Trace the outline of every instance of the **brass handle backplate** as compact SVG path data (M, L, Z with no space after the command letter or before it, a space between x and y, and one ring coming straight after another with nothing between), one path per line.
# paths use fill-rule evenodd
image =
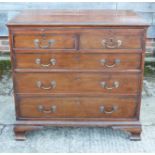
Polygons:
M44 48L42 49L50 48L55 42L55 40L53 39L48 40L46 39L46 35L42 35L42 39L41 40L37 39L34 39L34 44L35 48Z
M105 39L101 41L101 44L106 48L111 48L109 49L118 48L122 45L122 41L121 40L117 40L114 38L107 38L109 39Z
M101 82L101 87L109 90L116 88L118 88L120 86L118 81L114 81L112 85L112 87L108 87L108 84L104 81Z
M115 59L113 64L110 65L108 64L106 59L102 59L101 58L100 63L108 68L110 68L114 67L119 64L120 64L120 59Z
M116 111L118 108L117 106L112 106L111 110L110 111L106 110L106 109L103 105L99 107L99 110L101 113L110 114Z
M36 83L37 87L45 90L48 90L56 88L56 81L54 80L50 82L50 86L46 87L45 85L44 87L41 81L37 81Z
M48 67L52 65L52 66L56 65L56 59L53 58L49 60L51 61L47 64L43 64L42 65L41 60L42 59L38 58L36 60L35 58L35 63L43 67Z
M49 108L45 108L43 105L39 105L37 108L39 112L42 112L47 114L51 113L55 113L56 111L56 107L57 106L53 105Z

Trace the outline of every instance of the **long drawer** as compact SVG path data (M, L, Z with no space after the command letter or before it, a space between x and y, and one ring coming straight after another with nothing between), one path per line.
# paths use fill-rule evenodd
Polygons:
M67 53L63 52L61 53L47 53L41 54L37 53L33 54L16 54L16 68L27 69L76 69L85 70L96 69L103 70L101 69L112 70L119 70L136 69L140 69L140 63L141 55L139 54L116 54L112 53L104 54L91 53L87 54L73 53Z
M110 73L97 72L95 73L68 73L64 72L54 73L21 73L19 72L15 74L16 92L17 93L95 93L122 94L137 94L139 91L139 83L140 85L139 79L140 77L138 73L132 74L127 73L129 72L123 73L116 73L118 74Z
M42 119L47 118L115 118L133 118L135 115L137 103L137 99L136 98L128 97L115 97L111 98L103 97L18 97L19 115L20 118L38 118Z

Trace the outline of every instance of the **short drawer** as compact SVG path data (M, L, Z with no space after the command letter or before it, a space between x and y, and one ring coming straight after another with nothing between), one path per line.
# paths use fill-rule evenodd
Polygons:
M122 73L116 73L118 74L110 73L98 73L100 72L94 73L68 73L64 72L54 73L47 73L43 72L45 73L15 73L16 93L47 93L78 93L84 94L82 93L97 93L104 94L102 93L115 94L137 94L139 90L140 78L139 74L135 73L136 74Z
M44 54L39 54L35 53L37 54L16 54L16 68L23 69L70 69L91 70L98 70L96 69L103 70L121 70L136 69L140 69L140 65L141 55L139 54L111 54L113 53L105 54L100 54L92 53L86 54L72 53L68 53L48 54L50 53Z
M143 30L141 29L103 29L99 30L90 30L83 32L80 36L80 49L138 49L142 48L142 38Z
M42 119L46 118L115 118L113 119L120 118L131 118L135 116L137 101L135 98L123 97L115 97L111 98L103 97L19 97L18 101L19 111L19 117L22 118L38 118Z
M39 34L31 32L33 33L29 34L15 34L14 37L14 47L16 48L33 49L75 49L75 36L72 34L55 34L50 33L46 34Z

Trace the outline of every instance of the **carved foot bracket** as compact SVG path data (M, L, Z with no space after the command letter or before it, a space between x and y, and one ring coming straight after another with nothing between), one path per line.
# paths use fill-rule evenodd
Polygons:
M142 130L141 125L136 125L138 126L132 125L134 126L114 126L111 128L115 129L119 129L130 133L129 139L133 141L137 141L141 140L141 134Z
M38 126L24 125L15 125L14 130L15 135L15 139L18 140L22 141L26 140L26 133L29 131L37 130L42 129L44 128L42 126Z

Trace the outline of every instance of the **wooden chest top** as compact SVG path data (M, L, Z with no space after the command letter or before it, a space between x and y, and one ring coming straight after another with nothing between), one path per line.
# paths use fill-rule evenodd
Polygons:
M128 26L148 26L148 24L134 12L130 11L126 11L106 10L68 10L70 11L62 10L28 10L22 12L8 23L8 26L15 26L20 25L20 26L24 25L31 26L35 25L54 26L81 26L85 25L90 26L121 26L119 25Z

